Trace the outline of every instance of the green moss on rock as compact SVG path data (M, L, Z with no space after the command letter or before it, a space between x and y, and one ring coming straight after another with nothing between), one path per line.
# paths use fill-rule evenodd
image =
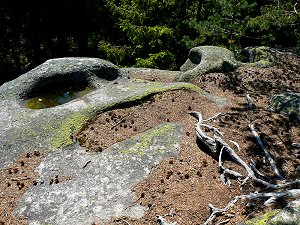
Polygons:
M53 135L49 144L50 146L50 150L52 150L63 147L69 145L73 143L73 136L83 125L89 118L89 116L85 114L78 112L76 112L61 122L61 124L58 128L53 131Z
M165 138L164 143L168 145L173 143L172 140L171 135L168 139L168 135L172 134L173 133L175 129L174 125L169 124L165 124L158 127L152 129L147 132L141 134L136 137L134 142L135 144L131 146L127 149L120 152L123 154L137 155L142 156L146 154L146 152L145 151L155 144L156 141L159 142L159 138L162 136ZM162 149L162 147L159 147L159 143L157 143L158 148L155 149L155 151L159 151L159 153Z
M168 91L181 90L189 91L199 93L205 93L202 89L197 86L194 85L189 83L175 83L171 85L165 85L161 83L153 83L152 81L150 89L148 87L146 92L142 94L137 96L133 96L123 102L131 102L135 101L140 100L146 96L153 94L164 92ZM139 80L134 80L137 81L145 82L147 81Z
M273 211L266 213L262 216L257 218L252 219L246 222L245 224L250 225L267 225L267 222L273 217L277 215L280 211L281 210L273 210Z

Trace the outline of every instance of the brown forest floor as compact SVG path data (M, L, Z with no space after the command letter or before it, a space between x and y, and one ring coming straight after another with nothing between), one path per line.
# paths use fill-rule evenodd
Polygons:
M282 66L262 69L258 68L241 68L234 72L226 73L212 73L192 82L196 85L216 96L227 97L231 103L222 108L213 101L205 97L182 91L172 91L154 95L135 105L126 108L111 110L100 115L84 127L77 136L80 143L92 152L101 152L111 145L135 135L163 122L178 122L184 124L184 134L181 140L180 148L181 152L178 156L164 161L155 167L149 178L133 187L137 203L149 208L142 219L121 218L114 218L110 224L156 224L156 216L161 215L170 222L175 221L179 224L203 224L210 214L208 203L221 208L225 206L234 196L262 190L251 181L241 188L238 181L233 180L230 188L224 185L220 179L217 158L212 155L197 141L193 125L198 121L187 113L192 110L200 112L207 118L221 112L223 115L208 123L219 128L224 133L226 141L231 140L238 142L242 151L237 153L244 160L248 162L253 158L259 170L273 178L273 174L268 164L264 162L262 150L258 147L248 127L249 120L253 123L284 176L290 179L294 179L300 175L296 168L300 163L300 150L290 145L294 142L300 142L300 133L299 124L285 116L268 112L267 107L272 95L286 91L300 91L300 58L287 53L278 56L282 59ZM35 184L36 175L33 169L38 165L41 155L36 156L33 152L31 158L26 155L20 157L14 164L0 172L0 224L26 224L26 220L13 217L12 210L22 194L31 186ZM257 209L241 203L228 212L234 215L227 224L232 224L257 214ZM162 82L170 82L170 80L160 77L145 76L137 73L131 78L139 78ZM256 105L255 111L248 111L245 96L248 92ZM242 167L227 159L225 166L245 174ZM215 224L228 218L224 216L217 219Z

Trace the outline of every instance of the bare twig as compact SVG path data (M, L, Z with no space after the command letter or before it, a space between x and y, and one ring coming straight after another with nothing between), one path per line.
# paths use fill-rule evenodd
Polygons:
M291 146L295 147L300 148L300 143L299 142L295 142L291 144L293 145Z
M247 172L249 177L251 177L254 181L263 185L267 188L276 189L284 188L295 184L299 184L300 180L296 180L296 181L279 184L272 184L261 179L256 177L254 171L249 167L247 163L243 161L227 143L223 140L220 137L216 136L213 138L210 137L203 132L201 128L203 119L201 113L193 111L189 113L197 118L198 118L198 122L195 126L196 132L197 137L214 153L218 152L217 151L216 146L217 148L217 143L224 148L234 160L235 160L241 165L242 165ZM242 183L244 184L248 179L247 179ZM260 137L259 140L261 144L262 144ZM257 137L259 135L255 132L258 135L254 135ZM237 147L239 149L238 144ZM274 160L273 163L275 165Z
M246 97L248 105L248 110L254 110L255 108L255 106L249 94L247 94Z
M203 120L203 122L206 122L214 119L219 116L224 115L223 113L219 113L207 119Z
M162 217L163 216L157 215L157 223L158 221L160 225L178 225L178 223L177 222L173 222L169 223Z
M125 220L121 220L128 225L132 225L130 223Z
M253 171L258 175L264 178L269 180L269 178L260 172L256 167L255 163L251 158L251 162L249 164Z
M247 172L249 176L250 177L256 182L266 186L266 188L277 189L288 187L296 184L300 184L300 180L279 184L272 184L256 177L253 171L234 151L227 143L220 138L218 137L216 137L216 141L220 143L221 146L224 146L224 150L226 150L233 159L237 161L240 165L242 165Z
M280 173L275 163L275 162L266 148L262 142L262 141L257 132L256 132L253 124L249 123L249 127L253 135L260 146L264 152L273 170L277 177L281 180L285 180L285 179Z
M83 166L82 168L86 168L89 163L91 163L91 160L88 160Z
M201 113L193 111L189 112L189 114L190 114L198 119L198 123L195 125L196 133L197 136L210 150L215 153L216 151L216 141L212 138L207 135L202 131L201 126L204 126L210 129L215 131L217 133L221 133L218 129L212 126L207 125L202 123L203 121L203 119ZM210 118L215 118L215 117L220 115L221 114L217 114L216 116Z
M123 116L123 118L115 124L113 125L111 125L111 129L115 128L117 126L123 122L125 122L125 121L131 114L132 116L132 112L135 110L131 110L133 111L127 114L128 115Z
M229 176L236 177L234 178L238 177L236 178L244 177L243 175L235 171L225 168L222 164L222 154L224 147L222 147L220 151L219 158L219 166L221 174L221 179L224 183L225 184L228 186L230 186L230 181Z
M231 219L227 219L225 220L220 222L216 225L220 225L228 223L230 220Z
M112 129L120 124L125 121L125 118L122 119L115 124L111 126L111 130Z
M212 213L211 214L204 224L202 225L208 225L212 224L213 220L218 216L222 215L229 209L234 206L234 204L240 199L236 198L240 196L238 196L236 197L228 203L228 205L222 209L214 207L212 204L209 204L209 208L210 208Z
M283 183L277 184L273 184L266 181L260 178L256 177L256 174L261 177L269 180L266 176L258 171L255 166L254 162L249 165L237 155L233 148L219 136L215 135L213 138L204 133L201 128L206 127L216 132L214 133L220 135L221 132L216 128L212 126L203 123L203 119L201 113L197 112L189 112L198 119L198 123L195 126L196 132L198 139L211 149L215 154L217 151L217 146L221 148L219 155L219 166L221 174L221 179L223 178L224 183L228 185L230 182L228 176L238 177L236 178L246 177L237 172L226 168L222 165L222 157L223 151L226 151L232 158L234 160L244 168L249 175L243 180L242 185L243 185L251 178L256 182L270 189L281 189L300 184L300 180L297 180L289 182L283 181ZM280 192L258 193L251 193L247 195L243 195L237 196L229 202L227 206L221 209L217 208L210 204L211 214L207 220L204 225L212 224L214 219L218 216L222 215L238 201L241 199L246 199L250 201L257 200L264 200L263 206L269 205L274 203L277 199L282 198L295 198L300 196L300 189L293 189ZM276 166L274 161L267 150L264 146L259 136L256 132L253 125L249 124L251 130L257 141L264 151L266 156L270 163L275 174L280 178L282 178ZM229 141L234 144L236 148L240 151L240 148L237 142Z
M229 140L231 141L230 142L234 144L240 153L241 149L238 143L234 141Z
M211 130L212 130L217 134L221 136L223 136L223 133L217 128L213 127L213 126L201 123L201 126L209 128Z
M247 199L248 201L257 200L264 200L264 206L266 206L273 203L277 200L283 198L287 199L296 198L300 197L300 189L291 189L293 190L289 190L281 192L260 193L251 193L247 195L242 195L234 197L228 204L227 206L221 209L215 207L211 204L209 204L209 206L212 212L211 214L204 224L205 225L211 225L216 216L222 215L228 210L235 205L236 202L240 200Z
M28 180L32 178L30 177L22 177L18 178L13 178L10 180L15 181L19 181Z
M295 14L298 14L296 7L299 1L300 0L297 0L297 1L294 5L293 7Z

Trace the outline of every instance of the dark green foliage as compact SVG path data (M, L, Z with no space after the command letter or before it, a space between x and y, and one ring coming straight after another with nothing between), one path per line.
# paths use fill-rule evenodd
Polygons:
M165 52L161 52L154 54L149 54L149 57L145 59L139 58L136 59L136 64L133 66L140 68L158 68L163 69L174 70L176 69L175 56L169 52L167 51Z
M222 46L237 51L244 47L254 45L264 45L284 47L300 47L300 11L299 6L294 7L297 0L268 0L264 1L254 0L100 0L73 1L69 0L55 0L51 1L33 0L24 1L16 0L1 0L0 5L0 83L13 79L50 58L73 56L83 56L104 58L122 67L136 66L166 69L178 69L186 59L189 49L199 45L213 45Z
M287 47L295 47L300 45L299 39L300 15L294 8L295 1L286 0L284 1L265 1L227 0L213 0L209 1L204 1L203 9L203 15L200 19L194 16L185 21L191 30L192 35L185 35L183 40L187 47L191 47L197 45L218 45L226 47L233 50L238 50L242 47L253 45L263 45Z

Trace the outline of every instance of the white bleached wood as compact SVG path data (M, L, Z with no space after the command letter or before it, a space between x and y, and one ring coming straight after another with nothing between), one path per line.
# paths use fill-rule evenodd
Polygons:
M257 142L260 146L264 152L266 157L270 164L273 170L277 177L281 180L285 180L285 179L280 173L275 163L275 162L266 148L262 142L262 141L257 132L256 132L253 124L249 123L249 127L251 131Z

